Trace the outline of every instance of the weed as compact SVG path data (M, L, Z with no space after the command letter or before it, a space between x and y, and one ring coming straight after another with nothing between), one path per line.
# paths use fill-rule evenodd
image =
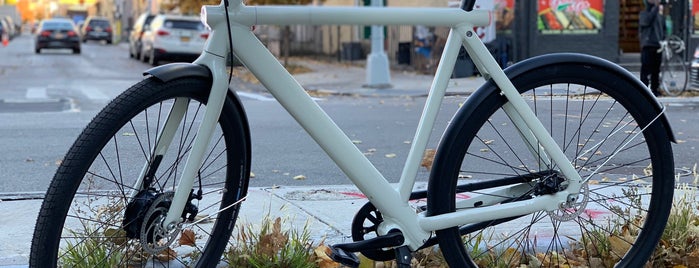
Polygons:
M290 230L282 230L282 225L283 221L280 216L271 221L268 213L263 219L260 227L256 229L250 226L241 225L238 233L236 246L229 248L224 254L223 260L233 267L296 267L300 268L309 267L317 267L315 263L315 257L310 237L310 232L306 223L300 232L294 229Z

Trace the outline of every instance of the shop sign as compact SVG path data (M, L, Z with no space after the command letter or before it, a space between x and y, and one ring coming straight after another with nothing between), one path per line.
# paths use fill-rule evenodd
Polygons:
M596 34L600 32L602 28L604 5L604 0L538 0L538 6L537 27L540 33L545 34Z

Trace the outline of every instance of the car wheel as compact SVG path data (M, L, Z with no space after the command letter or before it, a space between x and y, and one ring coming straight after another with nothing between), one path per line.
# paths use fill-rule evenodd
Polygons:
M146 57L146 53L143 51L142 51L138 54L140 54L139 57L140 61L144 62L148 62L148 58Z
M41 53L41 49L40 48L36 48L35 51L36 54L40 54Z
M156 55L154 49L151 49L150 51L149 64L151 64L153 66L158 66L159 59Z
M74 48L73 50L73 54L79 54L81 53L81 49L79 48Z

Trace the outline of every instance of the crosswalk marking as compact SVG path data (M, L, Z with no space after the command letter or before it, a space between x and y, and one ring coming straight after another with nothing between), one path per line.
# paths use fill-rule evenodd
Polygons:
M80 90L82 94L83 94L88 98L94 100L107 100L111 99L109 96L94 88L81 88Z
M47 91L46 88L42 87L31 87L26 90L25 97L28 99L48 99Z

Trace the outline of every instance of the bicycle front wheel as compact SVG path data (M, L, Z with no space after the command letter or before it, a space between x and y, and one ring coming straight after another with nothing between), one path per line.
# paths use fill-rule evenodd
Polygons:
M643 267L660 239L670 211L674 186L672 154L669 135L656 110L642 105L650 103L641 92L642 88L613 72L572 63L541 67L514 78L513 82L536 115L585 181L575 201L562 204L559 209L478 222L437 232L440 248L451 267L610 267L617 264L621 267ZM496 90L482 95L470 97L481 101L464 106L452 121L438 149L429 187L435 187L428 197L428 215L437 215L455 211L529 200L561 191L567 186L565 178L532 138L531 133L516 127L518 119L507 115L502 108L509 104Z
M159 226L167 212L206 107L210 83L202 79L184 78L165 83L151 77L130 88L114 100L92 120L67 153L51 183L39 214L33 239L30 260L30 267L215 267L219 262L234 227L240 205L235 203L246 195L249 177L249 156L244 115L231 100L227 99L195 181L193 190L185 210L187 217L182 227L170 232L162 232ZM174 101L186 101L186 110L167 152L161 157L151 156ZM148 167L147 178L139 188L137 180L144 170Z
M660 80L661 81L660 86L664 93L670 96L677 96L682 94L685 90L687 86L689 78L689 71L686 65L680 55L675 54L668 60L663 61L663 64L661 69Z

